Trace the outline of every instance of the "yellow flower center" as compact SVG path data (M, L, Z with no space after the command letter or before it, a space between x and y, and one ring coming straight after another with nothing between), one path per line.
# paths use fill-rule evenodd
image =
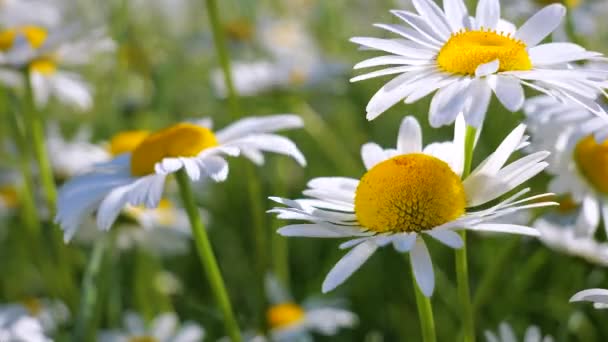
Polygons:
M573 200L571 196L567 195L566 195L557 200L559 204L558 208L557 206L557 211L562 214L567 214L572 212L576 209L578 208L578 204Z
M130 337L128 340L128 342L159 342L158 339L155 338L151 336L133 336L135 337Z
M28 313L33 316L38 316L41 312L43 308L41 301L36 298L31 297L33 298L27 298L22 301L23 306L27 309Z
M247 19L240 19L229 22L225 27L225 31L227 36L231 39L237 41L250 41L254 34L254 28Z
M0 50L6 51L12 48L16 39L18 35L23 35L33 48L37 48L41 47L46 40L47 36L47 31L43 28L36 26L23 26L16 28L8 29L0 32Z
M267 312L267 320L269 325L271 329L281 328L289 326L299 322L304 318L305 313L303 309L296 304L292 303L284 303L282 304L276 305L269 308Z
M219 145L217 139L211 130L207 128L188 123L180 123L149 135L138 145L132 153L131 160L131 174L134 176L142 176L154 173L154 165L158 162L165 158L172 157L190 157L195 156L205 149Z
M437 62L441 70L451 73L466 75L474 75L478 66L498 59L500 64L498 71L532 70L532 64L526 49L526 45L521 41L506 35L490 30L465 31L467 30L453 34L440 51L437 57Z
M114 156L133 151L151 132L140 130L133 130L131 131L125 131L117 134L111 138L109 144L108 148L110 153Z
M361 225L375 232L418 232L431 229L459 217L465 212L466 200L464 188L459 176L454 173L448 164L434 157L422 154L415 153L397 156L379 163L367 172L361 179L356 191L355 204L355 211L357 219Z
M32 61L29 66L30 70L33 71L37 72L41 74L48 75L54 74L57 68L57 67L55 63L52 59L48 58L43 58Z
M608 194L608 140L598 144L593 136L590 135L578 142L575 148L574 154L574 158L577 164L579 170L591 185L597 190L605 194Z
M11 186L0 186L0 200L3 206L10 208L14 208L18 206L19 202L19 196L17 191L15 187Z
M155 214L155 218L159 224L165 227L170 227L176 220L174 208L173 204L168 200L168 199L164 198L160 200L158 207L154 208L147 208L144 206L134 206L130 205L126 206L124 210L126 215L136 220L147 212L151 212Z

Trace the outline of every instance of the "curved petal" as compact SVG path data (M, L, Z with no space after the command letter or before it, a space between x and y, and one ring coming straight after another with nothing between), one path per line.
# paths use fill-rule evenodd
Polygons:
M410 259L416 281L421 291L426 297L430 297L433 293L435 282L433 268L429 252L422 238L419 237L410 253Z
M398 137L397 145L397 149L400 153L404 154L411 153L418 153L422 151L422 131L420 125L416 119L412 116L408 116L403 119L400 127Z
M371 169L373 167L377 164L387 159L383 149L378 145L374 143L367 143L362 146L361 151L361 155L365 166L367 170Z
M515 37L521 40L529 47L535 46L539 43L559 26L566 13L566 7L560 4L553 4L545 7L539 11L525 22L518 30L515 35Z
M372 241L368 241L358 245L351 250L343 257L337 263L327 275L322 285L322 292L326 293L334 289L340 285L365 263L377 249L379 247Z

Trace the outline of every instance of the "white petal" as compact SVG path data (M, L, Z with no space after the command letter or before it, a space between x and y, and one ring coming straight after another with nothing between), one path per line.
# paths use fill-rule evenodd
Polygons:
M515 37L520 39L529 47L533 47L539 43L559 26L566 13L566 7L560 4L553 4L545 7L539 11L522 25L516 33Z
M191 322L185 322L180 329L171 342L198 342L203 340L205 336L205 331L199 326L195 323Z
M413 233L406 233L400 234L394 236L392 240L393 245L395 249L399 252L403 253L408 252L413 248L416 242L417 238L417 234Z
M585 50L584 48L576 44L563 42L554 42L552 43L542 44L529 49L529 56L531 61L534 66L541 65L547 65L565 63L596 57L602 55L595 52Z
M484 79L476 79L471 82L467 95L467 106L464 112L465 119L468 124L474 127L479 128L482 124L488 109L491 98L492 90Z
M496 76L490 83L494 92L499 100L509 111L514 112L520 110L523 105L525 99L523 87L517 78L512 77Z
M482 231L502 233L507 233L523 235L536 237L540 236L539 230L525 226L510 224L483 223L471 227L465 227L466 229L478 231Z
M476 68L475 72L475 76L477 77L481 77L488 76L488 75L496 73L498 71L500 64L500 60L496 59L492 61L487 63L481 64Z
M433 267L427 247L422 238L418 238L413 248L410 253L410 259L416 281L421 291L426 297L430 297L433 293L435 282Z
M384 150L378 145L374 143L367 143L362 146L361 151L361 155L365 166L367 170L371 169L375 165L387 159L386 155L384 154Z
M156 317L151 324L152 329L151 330L153 337L161 341L165 340L169 340L173 336L178 323L178 319L176 315L172 313L165 313Z
M524 338L524 342L541 342L542 336L540 329L536 326L530 326L526 331Z
M402 122L399 131L397 145L397 150L403 154L412 153L418 153L422 151L422 133L421 128L418 122L415 118L411 116L407 116Z
M506 342L517 342L517 340L514 333L512 329L509 325L505 323L501 323L499 326L501 341Z
M470 79L463 79L437 91L431 102L429 112L429 119L431 126L435 128L452 123L460 112L462 112L467 96L468 87L470 83Z
M608 304L608 290L604 289L594 288L596 289L589 289L581 291L576 294L570 298L570 302L586 301L597 302Z
M451 230L430 230L425 232L435 239L452 248L458 249L462 247L464 243L459 234Z
M303 237L333 238L360 236L366 235L360 229L352 227L334 225L327 223L316 223L314 224L295 224L282 227L277 231L281 236L296 237L294 236Z
M592 236L595 232L599 224L600 218L600 210L598 200L592 195L587 195L583 200L581 207L582 207L578 217L576 221L575 228L576 236L584 237Z
M255 149L287 155L295 159L300 165L305 166L306 162L305 158L295 144L289 139L282 136L271 134L252 134L241 138L230 141L229 145L238 147L241 146L251 149Z
M197 160L198 163L208 176L212 178L216 182L222 182L226 180L229 172L228 164L226 160L218 156L206 156L208 157L201 158Z
M360 244L352 249L343 257L337 263L328 274L322 285L322 292L326 293L334 289L341 284L365 263L378 247L373 241L369 241Z
M500 19L500 5L498 0L480 0L478 3L476 13L476 21L478 28L495 29L499 19Z
M464 28L470 28L469 15L465 3L461 0L443 0L445 14L448 21L453 32L457 32Z
M242 138L248 135L254 134L271 133L281 130L299 128L303 127L303 121L299 116L291 114L284 114L282 115L277 115L254 117L250 117L239 120L224 128L218 131L216 134L217 140L223 143L236 139Z

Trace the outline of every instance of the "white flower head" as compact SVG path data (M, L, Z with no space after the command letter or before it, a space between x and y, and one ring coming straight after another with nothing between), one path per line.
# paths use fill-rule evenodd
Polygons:
M314 332L320 334L327 336L331 336L335 335L343 328L353 328L358 322L358 318L356 314L350 311L331 304L318 301L307 300L301 305L297 304L273 276L270 275L266 277L266 291L269 298L270 306L267 312L267 321L273 341L290 341L310 338L310 333Z
M42 325L39 319L28 314L26 310L20 305L2 305L0 308L0 341L17 341L40 342L51 342L52 340L46 336Z
M502 322L499 327L497 334L493 332L485 330L486 342L516 342L520 341L516 336L516 335L512 328L508 323ZM554 338L548 335L543 337L540 330L537 326L529 326L526 330L524 337L521 341L524 342L553 342Z
M207 176L217 182L224 181L228 175L228 164L223 155L236 156L242 154L259 166L265 162L263 152L273 152L290 156L302 165L306 164L304 157L292 141L273 132L284 129L289 129L302 127L302 121L297 115L276 115L263 117L253 117L242 119L214 133L210 128L191 123L180 123L143 137L133 151L121 154L112 160L95 166L90 172L78 176L67 182L59 191L57 216L55 220L63 228L65 241L69 241L85 218L97 210L97 226L102 230L108 230L126 205L138 206L142 205L148 208L158 207L162 197L166 177L182 169L193 182Z
M199 325L193 322L187 322L180 324L177 316L173 313L165 313L157 316L148 324L137 314L130 312L124 315L124 328L121 330L111 330L99 332L99 342L127 342L137 340L145 341L170 342L199 342L203 340L205 335L204 329Z
M359 179L340 177L315 178L310 181L304 194L312 198L292 200L279 198L271 199L288 207L273 208L279 218L309 221L313 223L287 225L277 231L284 236L332 238L353 238L341 244L339 248L351 250L331 269L322 286L323 292L328 292L344 282L379 248L391 244L400 252L409 252L417 283L424 294L430 297L434 288L434 275L430 255L424 239L430 237L452 248L460 248L464 244L456 230L463 229L510 233L538 236L537 230L521 225L494 222L500 217L528 208L552 205L548 202L528 203L548 194L520 199L529 189L523 190L484 210L471 209L497 199L542 171L547 165L544 161L548 152L538 152L505 165L511 154L525 145L524 126L520 125L511 132L496 150L463 181L465 122L459 115L453 141L431 144L423 148L421 127L413 117L405 117L400 128L396 148L384 149L372 142L362 146L362 159L368 171Z
M596 309L608 309L608 290L604 289L594 288L596 289L589 289L581 291L575 294L570 300L570 302L574 302L585 301L592 302Z
M561 102L546 96L540 96L529 100L524 107L530 129L531 137L530 151L546 150L551 152L550 166L546 169L553 177L549 185L549 190L557 194L569 196L575 205L580 205L579 215L572 225L578 237L592 237L600 225L600 217L608 218L608 204L605 199L608 189L608 184L605 175L608 170L608 150L605 146L608 135L608 120L597 116L569 101Z
M561 99L569 99L599 115L605 115L604 111L594 100L597 94L606 88L607 71L571 69L566 63L589 60L600 57L600 53L588 51L574 43L541 43L561 22L567 9L561 4L552 4L540 10L518 29L513 24L501 19L500 0L479 0L475 17L470 16L463 0L443 0L443 10L431 0L412 0L417 13L396 10L391 12L407 25L379 24L375 26L400 35L399 39L384 39L364 37L352 37L351 41L367 49L383 51L386 55L369 59L355 65L355 69L382 66L390 67L355 77L350 81L357 81L385 75L399 74L379 90L367 104L367 119L372 120L400 101L412 103L435 92L430 107L429 119L432 126L437 127L452 123L459 113L464 113L467 124L477 127L483 122L492 94L510 111L518 111L522 106L525 99L523 85Z

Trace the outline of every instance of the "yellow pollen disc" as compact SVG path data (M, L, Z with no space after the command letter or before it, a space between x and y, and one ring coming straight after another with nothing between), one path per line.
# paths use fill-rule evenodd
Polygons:
M478 31L461 31L452 35L441 49L437 57L437 62L439 66L443 71L456 74L469 75L474 75L478 66L498 59L500 63L499 67L499 71L505 71L528 70L532 69L532 64L526 49L526 45L521 41L505 35L492 31L476 30Z
M125 153L133 151L151 132L140 130L133 130L131 131L125 131L117 134L111 138L109 144L108 148L110 153L114 156Z
M598 144L593 136L590 135L578 142L575 148L574 154L574 158L577 164L579 170L587 180L596 190L605 194L608 194L608 140Z
M33 298L28 298L22 301L23 306L27 309L28 313L33 316L38 316L41 312L43 308L42 303L36 298L31 297Z
M205 149L219 145L217 139L211 130L207 128L188 123L180 123L175 125L151 134L142 141L135 149L132 153L131 160L131 174L134 176L142 176L150 174L154 172L154 165L163 159L169 157L190 157L195 156Z
M15 187L11 186L0 186L0 201L3 206L10 208L14 208L18 206L19 202L19 196L17 191Z
M0 32L0 50L6 51L12 48L16 38L18 34L23 35L33 48L38 48L42 46L45 41L47 37L47 31L41 27L33 26L25 26L6 30Z
M557 201L559 204L557 211L563 214L566 214L571 212L578 208L578 204L577 203L573 201L572 197L568 195L561 198Z
M128 340L128 342L159 342L158 339L155 338L151 336L133 336L135 337L130 337Z
M245 19L240 19L228 23L225 27L225 31L227 36L232 39L236 41L250 41L252 38L254 33L254 29L252 25Z
M303 309L296 304L292 303L285 303L276 305L269 308L267 312L267 319L269 326L273 329L277 328L281 328L289 326L299 322L303 319L305 314Z
M465 191L459 176L455 174L447 164L437 158L423 154L415 153L397 156L379 163L367 172L361 179L356 191L355 202L355 211L357 219L361 225L375 232L418 232L431 229L459 217L465 212L466 200Z
M34 61L30 63L29 67L31 71L33 71L37 72L41 74L48 75L54 74L57 68L56 65L54 61L48 58L44 58L42 59L34 60Z

